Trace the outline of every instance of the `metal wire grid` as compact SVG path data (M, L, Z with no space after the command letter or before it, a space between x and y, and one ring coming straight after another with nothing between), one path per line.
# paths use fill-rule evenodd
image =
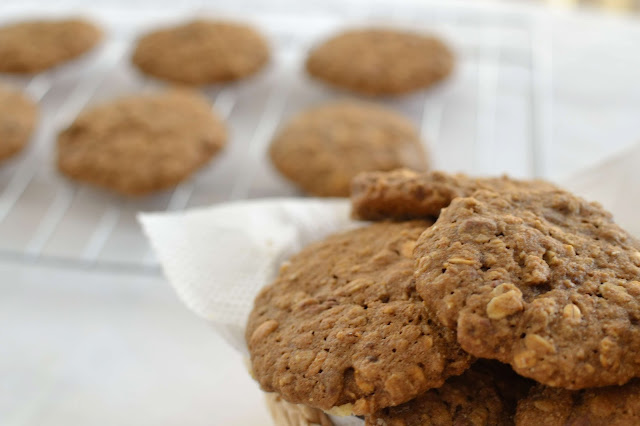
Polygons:
M309 81L299 69L307 50L320 34L327 34L344 24L339 18L311 23L302 16L268 16L257 20L270 37L273 45L274 59L270 69L251 81L205 91L215 109L230 124L232 137L225 153L194 178L169 191L142 199L125 199L68 181L58 175L53 164L55 137L85 106L126 92L154 89L159 83L147 80L132 71L128 62L132 40L128 38L109 41L98 51L79 62L27 80L11 79L41 105L42 115L39 129L27 153L0 169L0 257L26 262L55 263L117 271L155 272L159 268L135 221L137 211L161 210L174 211L226 201L267 196L300 196L295 188L281 179L268 163L264 152L281 121L303 108L331 98L343 96ZM550 144L550 37L544 22L528 15L506 16L485 15L446 8L431 8L420 13L392 17L407 25L430 28L450 39L458 50L460 65L454 82L415 96L381 101L407 114L418 123L439 168L477 173L507 172L523 176L545 176L546 147ZM512 119L509 115L517 108L522 124L509 127L518 131L515 141L509 141L501 124ZM517 75L518 84L505 83L507 74Z

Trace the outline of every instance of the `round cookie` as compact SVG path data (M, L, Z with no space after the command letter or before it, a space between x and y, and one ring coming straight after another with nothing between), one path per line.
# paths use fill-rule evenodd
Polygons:
M418 134L411 122L394 112L371 103L351 101L339 101L313 108L302 113L292 119L273 140L270 147L270 156L273 163L282 174L305 191L316 196L330 196L349 197L351 179L360 172L375 170L390 170L403 167L424 171L428 166L426 154L423 148Z
M528 397L520 401L517 408L516 421L516 426L563 426L568 425L572 426L591 425L626 426L640 424L640 382L636 379L624 385L574 391L540 386L533 387Z
M246 333L254 375L266 392L277 392L288 401L343 414L370 414L388 406L403 403L431 388L441 386L448 377L462 373L470 364L470 357L458 348L454 332L439 325L431 319L414 287L413 273L415 264L412 255L414 243L430 222L415 221L399 223L380 223L335 235L307 247L283 266L277 279L257 296L248 324Z
M494 362L479 361L461 375L449 378L442 387L430 390L410 401L398 406L386 408L365 418L366 426L454 426L458 425L489 426L513 426L518 399L526 394L532 382L518 376L508 367Z
M237 80L255 73L265 65L269 58L269 48L264 38L251 27L243 24L230 22L197 20L179 26L157 30L140 38L132 58L133 63L143 72L160 79L191 85L204 85Z
M41 20L16 23L0 27L0 72L15 73L33 73L46 70L75 58L89 51L98 43L102 35L100 30L92 24L86 21L78 19L67 19L63 20Z
M389 172L368 172L357 175L352 181L351 190L352 214L354 218L362 220L374 220L391 219L398 220L415 219L429 217L438 217L441 209L449 205L454 198L469 196L479 189L488 189L500 192L531 188L540 188L555 189L556 187L547 182L539 180L516 180L504 176L496 178L472 178L462 174L451 175L436 171L425 173L419 173L409 170L397 170Z
M345 32L332 37L311 51L306 62L306 68L310 75L331 85L368 95L393 95L411 92L428 87L448 76L451 72L454 64L453 54L445 44L437 38L420 34L389 29L360 29Z
M22 150L29 140L35 126L37 115L37 109L36 105L22 94L7 87L0 85L0 161L12 156Z
M612 221L611 215L600 206L560 190L524 189L499 193L485 190L477 191L470 197L454 199L448 207L442 210L436 223L422 234L415 250L418 266L416 273L417 289L429 309L435 313L441 323L456 330L458 341L465 350L478 357L495 359L511 364L517 373L547 385L572 389L621 384L640 374L640 269L639 244Z
M194 93L178 90L157 94L126 97L85 111L65 130L58 137L58 166L60 171L72 178L128 195L139 195L174 186L188 177L212 158L225 145L226 133L224 124L213 112L207 99Z

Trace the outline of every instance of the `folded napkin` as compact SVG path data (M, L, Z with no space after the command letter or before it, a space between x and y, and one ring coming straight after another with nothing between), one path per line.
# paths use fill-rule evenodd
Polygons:
M337 231L359 225L349 219L349 202L341 199L267 199L221 204L213 207L178 213L142 213L139 219L169 281L183 302L195 313L211 323L233 347L248 355L244 339L244 328L256 294L262 286L271 281L276 275L280 264L305 245Z

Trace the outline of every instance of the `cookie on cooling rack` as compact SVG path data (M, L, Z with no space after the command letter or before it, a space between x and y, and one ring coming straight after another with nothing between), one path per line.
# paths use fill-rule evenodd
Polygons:
M353 217L362 220L377 220L386 219L403 220L415 218L438 217L441 209L447 207L453 199L458 197L469 196L479 189L487 189L499 192L531 188L540 188L555 189L556 187L547 182L539 180L517 180L504 176L496 178L472 178L463 174L457 174L453 175L437 171L421 173L409 170L397 170L390 172L367 172L359 174L352 180L351 189L352 213Z
M6 86L0 85L0 161L12 156L22 150L29 140L35 126L37 117L37 107L31 100L27 98L21 93L11 89Z
M495 362L481 360L475 363L461 375L449 378L441 388L429 390L411 401L397 406L386 408L366 417L366 426L392 425L397 426L445 426L452 425L495 426L514 426L514 417L518 401L526 395L533 382L516 375L508 366Z
M510 364L518 374L550 386L576 389L621 384L640 375L640 279L640 244L612 221L611 215L596 203L590 203L565 191L544 187L505 191L479 190L469 196L455 198L440 214L436 223L421 235L414 253L418 261L416 273L417 290L431 312L435 313L442 324L457 331L457 340L466 351L478 357L496 359Z
M82 112L74 122L58 136L58 166L61 172L72 178L128 195L140 195L174 186L187 178L211 159L224 146L226 139L225 125L212 111L210 104L204 97L192 92L175 90L164 93L126 97Z
M573 391L547 387L539 385L532 388L528 397L521 400L518 404L516 419L516 426L532 426L543 425L547 426L584 425L596 425L623 426L640 424L640 382L637 378L622 386L615 386Z
M427 157L415 127L409 120L392 111L371 103L352 101L338 101L310 109L293 118L279 133L272 142L270 148L270 156L273 163L282 174L308 193L319 196L349 196L351 179L360 172L374 170L390 170L403 167L418 170L427 170Z
M101 31L94 25L89 22L78 19L66 19L64 20L39 20L14 23L0 27L0 72L15 73L33 73L46 70L84 54L95 46L101 38Z
M454 332L438 325L430 315L415 290L413 249L418 236L431 224L428 220L396 223L382 222L358 229L337 234L305 248L282 267L277 279L257 296L248 324L246 334L254 375L265 391L276 392L287 401L347 415L371 414L383 408L409 401L429 389L441 386L448 377L460 374L469 367L472 358L459 349Z
M431 86L448 76L453 69L454 57L447 45L436 37L390 29L359 29L344 32L329 39L311 51L306 62L306 68L310 75L331 85L368 95L391 95L408 93Z
M160 79L191 85L204 85L237 80L255 73L265 65L269 58L269 48L264 38L250 26L233 22L196 20L182 25L158 30L140 37L131 61L143 72Z

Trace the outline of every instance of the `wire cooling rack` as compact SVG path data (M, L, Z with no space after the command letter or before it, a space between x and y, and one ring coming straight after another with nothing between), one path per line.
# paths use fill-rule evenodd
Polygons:
M331 1L317 14L275 13L238 2L238 10L251 10L253 15L242 14L240 19L254 23L268 37L274 54L269 68L250 80L224 86L202 89L217 112L227 120L231 136L226 150L189 181L176 188L144 198L125 198L64 179L55 169L55 142L57 133L69 124L84 107L122 95L158 89L163 85L139 74L129 63L135 36L154 27L204 15L239 18L237 11L190 10L177 13L171 10L95 8L86 14L105 28L105 43L84 58L49 72L28 78L0 75L0 80L22 88L41 105L40 124L28 148L20 157L0 165L0 257L30 263L60 263L78 267L150 272L159 268L135 220L137 211L173 211L246 198L301 195L272 168L265 153L270 140L282 122L295 113L314 104L351 95L332 90L309 79L302 68L308 48L340 28L383 23L387 25L432 32L446 39L456 51L458 66L451 80L429 91L400 98L382 99L378 101L409 116L420 129L436 168L478 174L508 173L520 177L546 175L546 153L550 143L551 40L544 19L522 12L491 12L455 5L379 5L365 9L351 10ZM1 22L33 16L33 11L0 7Z

